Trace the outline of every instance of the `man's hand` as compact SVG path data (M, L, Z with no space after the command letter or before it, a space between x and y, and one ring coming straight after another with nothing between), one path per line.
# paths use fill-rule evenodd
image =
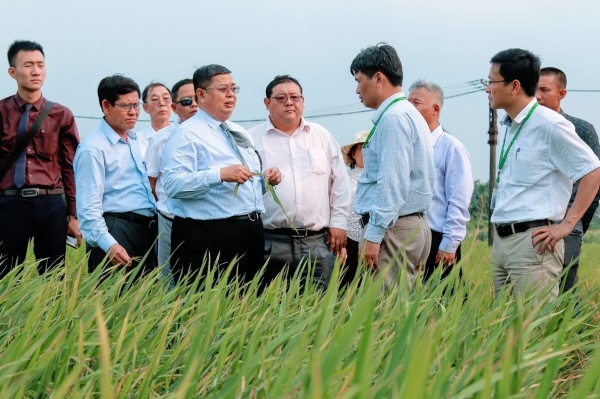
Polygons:
M220 175L221 181L226 182L232 182L242 184L249 180L253 175L251 171L246 167L240 164L225 167L220 169Z
M131 259L126 250L120 244L116 243L109 248L108 255L110 260L113 265L123 265L127 266L131 264Z
M438 250L436 255L435 264L439 265L441 261L443 261L442 265L453 265L455 262L455 254L453 253L448 253L441 250Z
M271 185L275 186L281 183L281 175L280 170L276 167L272 167L274 168L270 168L265 171L264 176Z
M366 240L364 240L359 252L359 255L363 256L363 265L374 270L378 270L378 262L380 251L380 243L377 243Z
M539 253L540 255L543 254L548 247L552 253L554 253L556 244L562 239L568 236L572 232L572 227L566 223L562 222L559 224L554 224L547 227L543 227L536 230L532 233L533 243L534 248L538 243L542 242Z
M330 227L328 230L327 239L327 243L329 246L329 250L337 256L339 256L341 252L346 246L346 231L338 228Z
M75 237L77 240L77 246L80 246L81 244L82 239L82 235L80 230L78 221L76 218L69 216L68 219L67 231L67 235Z

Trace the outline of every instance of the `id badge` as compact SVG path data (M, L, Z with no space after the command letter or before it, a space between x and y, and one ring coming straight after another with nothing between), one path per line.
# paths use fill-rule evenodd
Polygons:
M495 208L495 206L497 198L497 188L494 188L492 191L492 193L490 203L490 209L492 212Z

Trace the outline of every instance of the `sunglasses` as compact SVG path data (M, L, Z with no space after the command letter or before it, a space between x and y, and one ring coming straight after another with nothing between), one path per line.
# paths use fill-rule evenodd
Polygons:
M188 97L184 97L179 101L175 102L175 104L180 104L183 106L191 106L194 100Z

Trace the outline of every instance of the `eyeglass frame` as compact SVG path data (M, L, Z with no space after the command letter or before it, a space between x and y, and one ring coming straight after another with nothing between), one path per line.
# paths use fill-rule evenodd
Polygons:
M227 94L231 91L235 94L239 94L240 90L240 86L236 85L234 86L228 86L208 87L198 87L201 89L206 90L210 90L212 89L217 91L223 94Z
M269 98L275 100L279 103L281 104L285 104L288 100L288 99L295 103L295 104L300 103L304 96L300 95L286 95L280 94L282 95L272 96Z
M167 106L171 104L172 104L172 98L170 97L166 98L160 97L159 98L155 98L148 101L145 103L147 104L149 103L155 106L157 106L164 102Z
M190 97L183 97L181 100L173 102L175 103L173 104L181 104L181 106L190 106L194 103L194 99ZM189 101L189 104L184 104L183 102L185 101Z
M142 106L142 102L132 103L119 104L115 102L113 105L119 107L122 111L127 112L131 111L132 109L136 111L140 111Z
M499 83L508 83L512 82L505 79L501 80L496 80L486 79L484 80L486 87L492 85L490 84Z

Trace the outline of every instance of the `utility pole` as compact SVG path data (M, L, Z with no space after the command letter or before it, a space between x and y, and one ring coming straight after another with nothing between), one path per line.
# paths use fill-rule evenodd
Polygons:
M490 155L489 178L489 201L491 201L493 191L496 186L496 178L497 174L496 165L496 152L498 131L497 126L497 111L489 107L489 118L488 143L490 146ZM495 228L491 222L491 216L490 203L486 204L488 208L488 245L492 247L494 239Z

